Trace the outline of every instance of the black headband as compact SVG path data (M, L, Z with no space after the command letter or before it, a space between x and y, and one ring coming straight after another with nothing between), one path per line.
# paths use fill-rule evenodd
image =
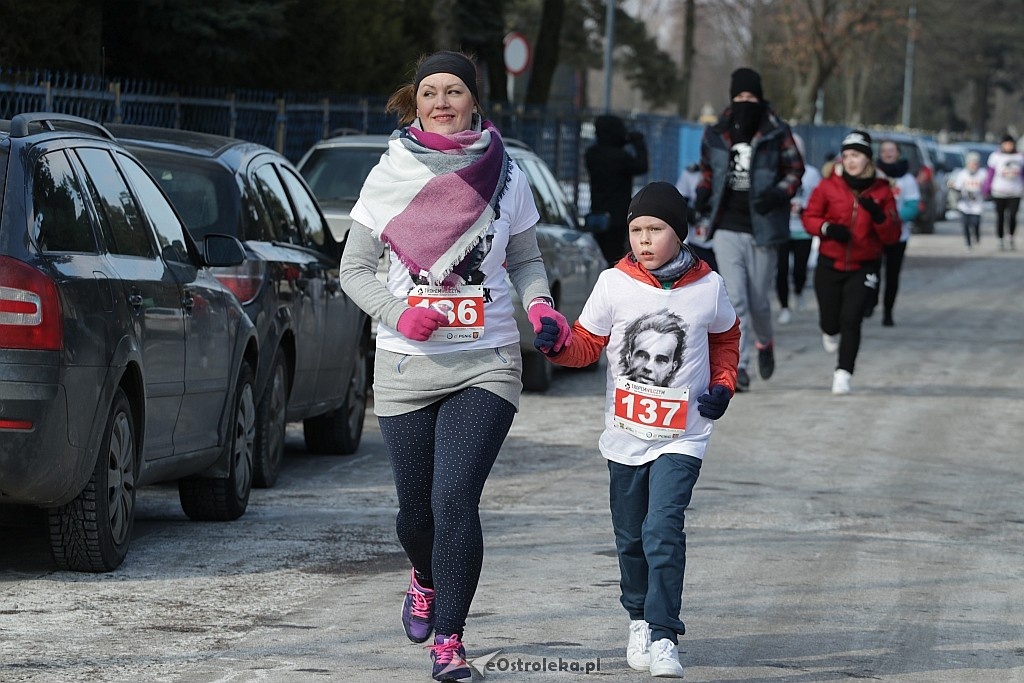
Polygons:
M475 101L479 102L479 95L477 86L476 69L475 65L463 55L448 51L440 51L430 55L419 65L414 80L414 91L418 92L421 81L427 76L439 73L448 73L453 74L461 79L469 89Z

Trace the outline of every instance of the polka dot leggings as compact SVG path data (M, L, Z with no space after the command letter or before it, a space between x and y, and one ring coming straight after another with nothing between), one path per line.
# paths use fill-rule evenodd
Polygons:
M391 461L399 504L396 526L398 538L417 572L432 579L435 590L435 634L462 633L478 583L483 559L483 539L479 516L479 500L487 477L512 423L516 408L511 403L484 389L470 388L452 394L422 409L401 415L379 418L380 427Z

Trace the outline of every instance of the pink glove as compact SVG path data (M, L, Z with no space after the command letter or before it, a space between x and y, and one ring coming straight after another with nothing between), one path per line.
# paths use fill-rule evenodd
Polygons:
M448 323L448 316L432 308L424 307L412 307L401 314L396 326L399 333L412 341L427 341L432 333L442 325Z
M529 320L532 324L536 335L542 332L542 318L549 318L555 321L558 327L558 336L556 342L551 348L550 352L558 352L571 345L572 341L571 329L565 317L545 302L538 302L529 306L527 314Z

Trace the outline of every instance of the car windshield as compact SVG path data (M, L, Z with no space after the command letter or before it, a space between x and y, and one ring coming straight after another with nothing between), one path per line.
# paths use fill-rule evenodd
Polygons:
M314 150L303 165L301 171L319 201L324 202L356 202L363 184L370 171L379 161L384 150L384 147L366 147L346 146L344 147L322 147Z
M135 150L136 154L160 184L171 200L193 237L199 241L208 234L217 233L239 237L240 224L238 190L232 175L228 170L216 163L201 159L187 159Z

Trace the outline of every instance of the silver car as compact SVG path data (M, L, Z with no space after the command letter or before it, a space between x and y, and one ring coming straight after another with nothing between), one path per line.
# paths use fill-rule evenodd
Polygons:
M608 266L593 236L582 230L575 210L544 161L522 142L505 139L507 151L528 179L541 217L537 229L537 236L556 307L571 323L577 319L601 271ZM332 231L339 240L343 240L351 225L350 213L365 179L387 147L388 135L347 135L324 140L311 147L297 165L316 196ZM527 391L545 392L552 382L554 366L533 348L534 333L520 302L516 300L516 314L520 332L524 366L523 383Z

